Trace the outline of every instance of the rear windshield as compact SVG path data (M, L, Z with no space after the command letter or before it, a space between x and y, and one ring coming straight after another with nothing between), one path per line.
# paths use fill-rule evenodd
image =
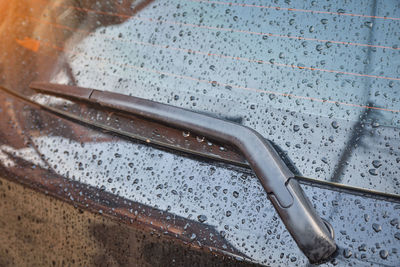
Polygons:
M232 2L195 0L143 1L65 1L22 0L1 3L8 12L2 15L0 54L0 85L30 95L28 84L34 80L96 88L149 99L199 111L234 118L237 122L255 129L282 148L304 176L399 195L400 137L400 2L391 0L369 1L239 1Z

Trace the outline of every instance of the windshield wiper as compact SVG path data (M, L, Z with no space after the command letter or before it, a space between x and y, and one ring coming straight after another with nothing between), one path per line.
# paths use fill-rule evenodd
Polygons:
M302 251L308 258L312 264L323 261L330 257L336 250L336 245L333 239L333 232L328 223L322 220L315 210L298 183L294 178L294 174L287 167L269 141L265 140L259 133L247 127L234 123L184 109L148 100L116 93L72 86L35 82L29 86L41 93L82 100L98 104L102 106L136 115L184 130L188 130L215 140L233 145L240 150L259 179L273 205L290 233Z

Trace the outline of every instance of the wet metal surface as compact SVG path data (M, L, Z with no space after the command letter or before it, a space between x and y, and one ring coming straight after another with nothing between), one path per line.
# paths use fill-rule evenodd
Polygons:
M101 204L105 214L87 212L81 201L79 205L72 205L7 180L0 178L0 222L1 229L0 234L0 266L82 265L87 266L164 266L168 264L174 266L205 266L252 266L249 262L243 261L227 256L201 249L190 239L178 242L162 232L168 231L183 231L192 232L191 228L198 226L205 228L198 223L194 223L183 229L184 225L180 226L181 218L143 206L131 205L128 209L135 209L137 214L124 215L121 211L128 210L125 204L115 198L104 198L108 204ZM157 225L158 219L163 217L164 221L170 215L169 221L176 225L176 230L164 223ZM151 225L147 221L150 217L154 224L151 231L147 228ZM119 209L111 211L110 205L118 205ZM90 201L91 208L96 200ZM72 188L70 195L76 193ZM89 193L90 189L81 189ZM218 244L221 240L213 240ZM117 216L121 221L115 220Z

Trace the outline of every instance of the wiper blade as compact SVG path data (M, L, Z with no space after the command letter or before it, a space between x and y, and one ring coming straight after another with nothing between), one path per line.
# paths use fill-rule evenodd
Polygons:
M240 150L259 179L268 196L288 230L302 251L308 258L312 264L323 261L330 257L336 250L336 245L333 239L333 230L328 228L326 223L321 219L304 193L293 174L282 160L269 141L265 140L261 135L252 129L241 125L184 109L148 100L111 92L73 86L34 82L29 87L45 94L54 95L82 100L120 111L135 115L164 124L211 138L215 140L233 145Z

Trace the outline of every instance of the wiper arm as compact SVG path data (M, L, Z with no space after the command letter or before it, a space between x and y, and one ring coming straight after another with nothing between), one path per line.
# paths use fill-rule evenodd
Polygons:
M259 133L248 127L184 109L148 100L116 93L72 86L35 82L29 86L42 93L78 99L98 104L106 107L136 115L174 127L189 131L226 143L233 145L240 150L259 179L273 205L290 233L302 251L312 263L324 261L336 251L336 245L333 239L333 232L319 216L306 196L292 173L269 142L262 137Z

